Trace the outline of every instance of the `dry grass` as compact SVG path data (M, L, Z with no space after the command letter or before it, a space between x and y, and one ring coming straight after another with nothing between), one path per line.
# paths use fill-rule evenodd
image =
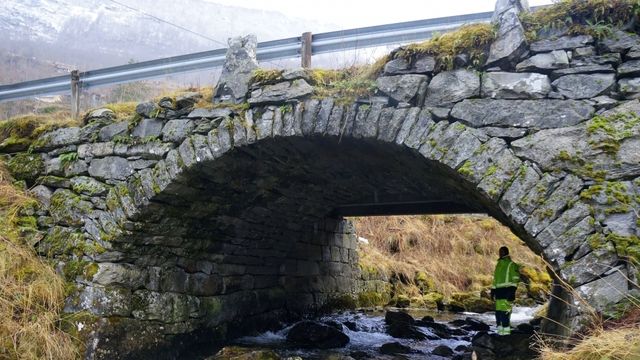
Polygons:
M597 312L567 283L562 283L563 287L571 293L574 300L580 304L588 327L581 330L582 332L571 338L561 338L545 336L539 337L536 345L540 353L539 360L640 360L640 299L629 295L620 305L620 309L613 319L603 320L603 315ZM566 304L570 307L574 306L573 302ZM628 282L633 283L631 279L627 278Z
M48 265L42 261L32 249L23 241L19 224L19 211L34 201L23 192L11 185L11 179L5 169L0 165L0 359L76 359L79 354L71 337L58 329L64 297L64 283L60 276Z
M414 216L368 217L354 219L358 235L369 240L370 246L360 246L360 261L363 266L374 269L389 276L395 273L403 274L406 278L412 278L416 272L423 271L433 278L437 290L447 296L459 291L479 291L491 283L499 247L504 245L509 247L515 261L533 269L543 270L545 266L544 262L507 228L492 218L476 216L439 216ZM530 271L536 276L545 278L536 280L546 282L550 280L545 271Z

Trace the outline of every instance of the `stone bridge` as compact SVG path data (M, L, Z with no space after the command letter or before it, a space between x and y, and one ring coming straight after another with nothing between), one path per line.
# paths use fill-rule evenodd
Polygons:
M310 312L345 294L354 294L365 289L358 270L354 229L343 216L426 213L487 213L501 221L548 262L559 283L575 288L575 296L555 285L547 331L560 332L576 328L589 306L604 312L634 292L633 283L639 281L635 263L640 253L638 218L640 195L640 101L634 100L640 93L640 42L636 35L618 32L616 37L598 41L588 36L562 37L524 45L492 47L485 73L464 69L438 72L431 57L391 60L377 81L377 96L347 104L333 98L313 98L308 71L288 71L270 83L250 85L247 110L234 105L194 110L197 93L137 106L140 122L114 122L106 110L90 113L83 127L59 129L42 135L27 152L12 153L7 163L17 178L26 180L43 205L35 214L41 234L33 239L39 253L57 259L58 267L74 285L65 305L68 312L88 311L93 317L87 358L147 357L154 351L166 356L195 343L267 326L270 321Z

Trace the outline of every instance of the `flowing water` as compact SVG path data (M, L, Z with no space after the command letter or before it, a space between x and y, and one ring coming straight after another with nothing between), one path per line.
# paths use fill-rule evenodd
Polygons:
M398 342L420 352L419 354L405 355L409 359L443 359L445 358L429 354L439 345L445 345L452 349L462 345L470 347L470 339L475 333L470 331L469 337L463 338L419 341L395 338L385 333L384 311L372 312L358 311L360 312L345 312L330 315L317 319L322 322L331 321L343 324L348 322L355 323L355 330L350 329L343 325L342 330L351 340L345 348L327 350L305 349L295 348L286 341L287 334L292 325L275 332L266 332L256 336L243 337L235 341L234 345L274 350L279 355L283 357L300 357L304 359L323 359L330 355L348 355L358 352L365 352L370 358L381 359L391 359L395 357L381 355L378 350L384 343ZM459 313L437 312L421 310L407 310L414 318L419 319L425 316L433 316L436 322L445 323L457 319L473 318L491 325L491 329L495 332L495 322L493 313L478 314L474 313ZM512 316L512 326L531 320L537 308L521 307L515 307ZM419 327L426 334L433 335L428 328Z

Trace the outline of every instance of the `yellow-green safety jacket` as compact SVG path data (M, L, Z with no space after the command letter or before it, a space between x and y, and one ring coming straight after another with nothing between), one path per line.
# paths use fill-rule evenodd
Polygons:
M509 287L517 287L520 280L519 269L519 265L512 261L508 255L499 259L495 269L493 285L492 288L497 289Z

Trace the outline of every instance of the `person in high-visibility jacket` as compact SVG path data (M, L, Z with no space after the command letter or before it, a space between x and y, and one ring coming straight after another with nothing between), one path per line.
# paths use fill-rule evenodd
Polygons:
M491 298L495 299L496 307L496 313L495 311L498 333L498 335L508 335L511 333L510 320L512 309L512 303L515 299L515 296L518 284L520 282L519 265L512 261L509 255L509 249L504 246L499 249L499 259L495 268L493 284L491 291Z

